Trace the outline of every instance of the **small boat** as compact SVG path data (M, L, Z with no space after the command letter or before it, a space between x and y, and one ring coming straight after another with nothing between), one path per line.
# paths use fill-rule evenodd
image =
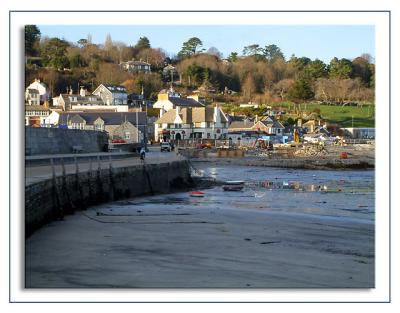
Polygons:
M192 192L191 192L188 194L192 197L204 197L205 193L200 191L194 191Z
M244 181L227 181L223 184L226 185L244 185Z
M223 188L224 191L241 191L244 187L244 185L224 185Z

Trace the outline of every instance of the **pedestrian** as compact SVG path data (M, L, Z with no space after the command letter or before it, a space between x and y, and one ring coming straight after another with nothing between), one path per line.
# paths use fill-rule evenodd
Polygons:
M140 158L143 162L145 159L145 152L146 154L145 149L143 146L140 151Z

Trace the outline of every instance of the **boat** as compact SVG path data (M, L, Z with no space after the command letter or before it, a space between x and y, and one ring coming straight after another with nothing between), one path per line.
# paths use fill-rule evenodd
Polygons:
M200 191L194 191L192 192L191 192L188 194L192 197L204 197L205 193Z
M244 187L244 185L223 185L223 190L226 191L241 191Z
M244 185L244 181L227 181L223 184L226 185Z

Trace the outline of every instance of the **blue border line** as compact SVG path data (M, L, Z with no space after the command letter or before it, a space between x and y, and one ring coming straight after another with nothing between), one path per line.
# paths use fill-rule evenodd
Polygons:
M11 17L12 13L29 13L27 12L60 13L270 13L361 13L388 13L389 17L389 109L389 116L391 116L391 10L299 10L195 10L104 10L15 10L9 10L9 137L9 215L9 303L139 303L198 303L267 303L391 303L391 211L391 144L391 120L389 117L389 300L387 301L285 301L194 301L11 301L11 210Z

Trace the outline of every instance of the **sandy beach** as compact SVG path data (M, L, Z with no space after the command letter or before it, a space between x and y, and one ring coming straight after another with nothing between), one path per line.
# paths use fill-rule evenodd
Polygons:
M268 196L264 206L257 201L249 202L244 194L229 196L236 207L220 202L221 187L205 190L207 197L197 199L189 197L187 192L139 198L107 204L66 216L64 220L51 223L39 230L26 241L26 288L51 288L55 287L76 288L288 288L374 288L374 220L363 218L363 208L356 208L359 212L350 212L337 217L332 213L330 197L324 201L311 203L307 206L308 193L279 193L279 197L292 199L293 208L289 210L279 208ZM319 215L318 210L326 205L325 215ZM310 179L316 178L310 172Z

